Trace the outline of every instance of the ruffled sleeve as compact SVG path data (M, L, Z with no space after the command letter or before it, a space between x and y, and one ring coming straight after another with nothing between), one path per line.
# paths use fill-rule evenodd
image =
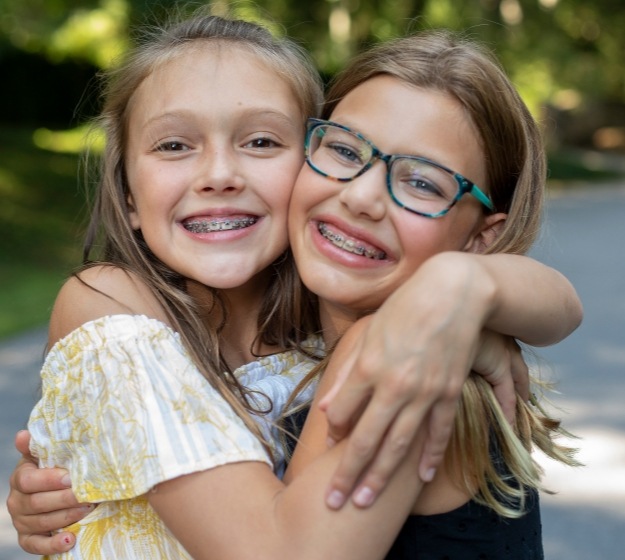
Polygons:
M134 498L144 493L158 483L183 475L234 462L261 461L271 465L271 461L261 444L217 391L211 387L189 358L176 333L161 322L141 316L117 315L87 323L56 344L49 353L42 369L42 397L30 416L31 449L40 459L41 466L62 466L70 471L73 489L79 501L93 502Z

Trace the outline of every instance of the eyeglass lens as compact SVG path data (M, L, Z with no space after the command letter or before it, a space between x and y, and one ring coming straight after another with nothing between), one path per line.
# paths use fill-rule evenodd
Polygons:
M392 156L387 164L389 168L388 184L393 196L399 204L415 211L430 214L441 212L451 205L458 192L459 186L454 176L449 172L421 159L408 156ZM324 175L344 180L353 178L368 167L377 156L374 147L365 140L354 133L336 126L324 124L314 128L310 137L308 157L313 166Z

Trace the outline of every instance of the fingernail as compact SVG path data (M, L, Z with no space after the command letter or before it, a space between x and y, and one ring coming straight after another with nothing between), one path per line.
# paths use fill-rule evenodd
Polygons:
M426 482L431 482L434 478L436 473L436 469L435 468L432 468L428 469L423 477L423 481Z
M330 437L328 437L326 441L327 448L329 449L333 447L336 443L336 441L334 438Z
M360 507L368 507L373 503L374 499L374 494L371 488L367 487L362 487L355 492L353 500L356 505Z
M86 504L81 506L80 505L80 509L86 512L88 512L92 511L95 507L95 505L93 504Z
M71 487L71 478L69 474L66 474L62 477L61 482L62 484L67 487Z
M327 496L326 501L327 505L332 509L339 509L343 505L345 501L345 497L343 493L337 490L334 490Z
M63 540L63 544L65 545L65 550L68 551L72 548L74 543L73 536L69 535L65 535L62 540Z

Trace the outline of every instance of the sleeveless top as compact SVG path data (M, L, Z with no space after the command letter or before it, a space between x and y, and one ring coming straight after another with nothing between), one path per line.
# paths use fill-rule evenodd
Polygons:
M526 487L525 494L524 514L518 518L503 517L490 508L472 500L452 511L429 516L413 515L407 519L385 560L544 560L542 534L538 491ZM490 458L497 471L504 476L511 477L496 439L493 433L489 440L489 452Z

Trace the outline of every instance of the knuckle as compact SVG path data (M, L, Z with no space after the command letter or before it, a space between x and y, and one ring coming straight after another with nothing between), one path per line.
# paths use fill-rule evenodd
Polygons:
M386 485L389 479L389 475L382 471L376 471L370 473L367 477L366 481L366 485L375 493L379 493Z
M396 436L391 438L389 442L389 452L395 457L401 457L405 456L409 448L411 442L409 438L403 435L401 436Z
M30 512L35 513L42 513L46 511L46 501L47 497L45 493L34 493L26 496L26 506Z
M28 553L33 554L44 554L44 551L37 545L37 541L34 535L20 535L18 538L18 542L21 548Z
M12 517L15 513L15 510L18 506L17 502L16 504L16 499L14 495L12 489L6 501L6 506L9 513Z
M409 371L405 369L395 369L385 384L389 398L393 398L411 396L422 391L424 387L420 384L416 374L412 371Z
M49 533L54 530L58 528L58 524L53 523L53 518L49 515L42 514L36 517L36 522L37 526L36 531L38 533Z
M354 434L351 438L350 445L351 451L356 458L361 459L366 459L370 458L372 451L373 447L373 443L370 437L357 434Z

